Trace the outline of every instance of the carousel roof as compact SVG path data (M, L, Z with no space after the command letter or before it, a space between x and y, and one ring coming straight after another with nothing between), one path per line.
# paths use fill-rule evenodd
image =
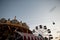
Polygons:
M20 27L27 29L29 29L28 25L26 23L22 23L22 21L20 22L16 19L16 15L14 18L15 19L9 20L11 19L6 20L5 18L1 18L0 21L0 25L6 24L9 25Z

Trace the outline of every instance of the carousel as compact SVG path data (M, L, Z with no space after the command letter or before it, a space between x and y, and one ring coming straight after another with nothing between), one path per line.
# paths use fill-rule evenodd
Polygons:
M10 20L10 17L7 21L5 18L1 18L0 21L0 40L43 40L43 37L39 36L40 37L33 35L33 33L29 28L29 27L26 23L22 23L22 21L19 22L16 18L16 17L15 15L14 19Z

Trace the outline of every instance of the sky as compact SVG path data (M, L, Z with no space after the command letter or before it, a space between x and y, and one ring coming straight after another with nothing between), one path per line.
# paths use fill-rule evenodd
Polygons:
M53 35L55 31L56 33L56 31L60 30L60 0L0 0L0 18L4 18L3 17L7 19L10 18L12 20L14 17L15 15L17 18L17 20L24 22L26 22L28 26L29 26L31 30L36 28L34 27L36 26L43 25L44 26L45 25L52 30ZM52 22L55 22L55 25L52 24Z

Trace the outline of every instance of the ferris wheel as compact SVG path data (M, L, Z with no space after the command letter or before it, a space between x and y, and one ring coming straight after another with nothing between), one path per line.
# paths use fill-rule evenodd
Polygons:
M51 30L46 27L48 26L38 25L40 26L36 26L34 30L33 28L33 31L32 31L35 36L40 36L48 39L45 40L49 39L53 39L51 32Z

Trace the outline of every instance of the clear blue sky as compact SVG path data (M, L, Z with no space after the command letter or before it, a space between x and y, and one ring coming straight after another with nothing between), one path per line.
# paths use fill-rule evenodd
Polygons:
M20 21L26 22L29 25L30 29L34 29L36 25L42 24L42 25L47 25L47 27L53 30L54 28L60 28L59 26L60 26L60 0L0 0L0 18L5 17L7 20L9 18L13 19L14 16L17 16L17 18ZM56 24L55 24L55 27L53 27L52 23L54 21ZM52 9L53 9L53 10ZM51 11L52 10L52 11Z

